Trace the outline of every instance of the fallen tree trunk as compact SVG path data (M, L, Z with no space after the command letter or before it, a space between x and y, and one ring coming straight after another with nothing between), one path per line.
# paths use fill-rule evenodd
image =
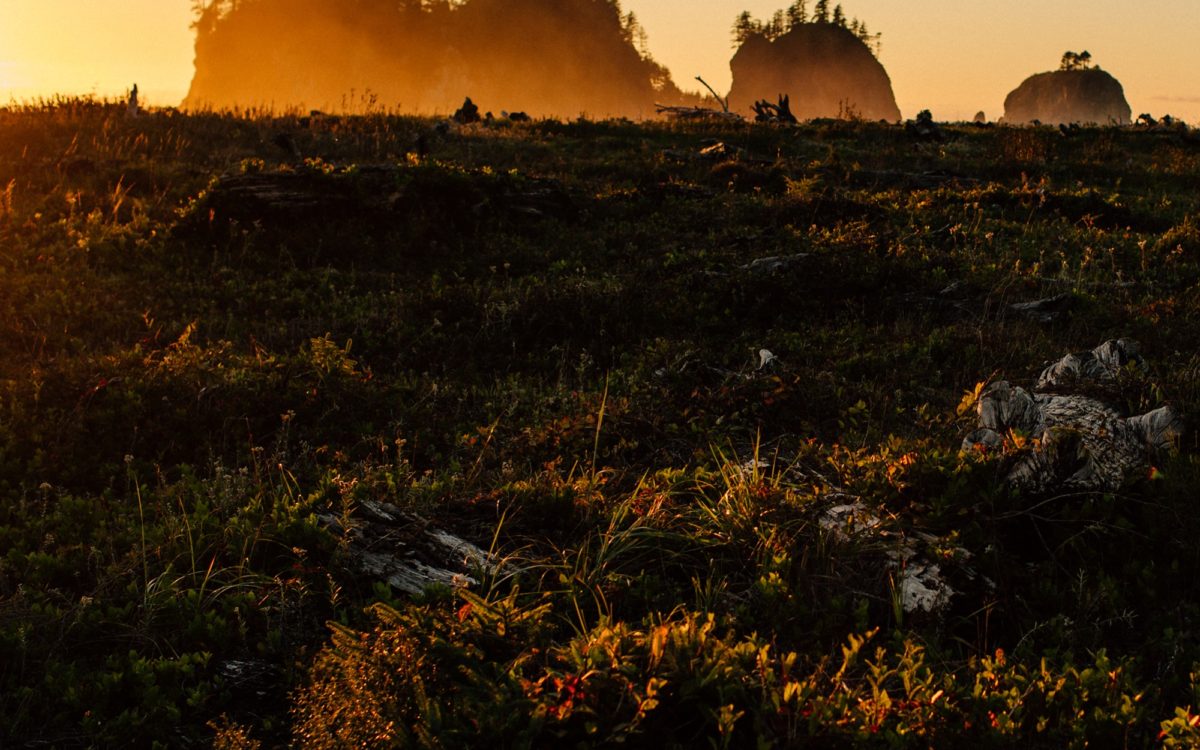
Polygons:
M418 595L429 586L466 587L479 583L475 576L493 570L494 564L489 553L469 542L442 530L433 528L429 522L389 504L368 501L360 504L355 515L349 518L328 514L317 516L321 524L345 540L347 553L359 572L411 595Z
M656 104L656 113L664 115L671 119L676 119L685 121L708 120L720 120L730 122L739 122L744 121L743 117L735 113L700 107L673 106Z

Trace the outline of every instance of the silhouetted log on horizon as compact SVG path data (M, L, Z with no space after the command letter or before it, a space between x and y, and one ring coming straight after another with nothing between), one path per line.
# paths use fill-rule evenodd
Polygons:
M792 30L772 41L761 35L751 35L737 51L730 64L733 75L733 85L728 98L731 111L748 111L755 101L775 98L782 93L790 96L792 113L800 120L854 115L869 120L899 121L901 117L887 73L866 44L848 29L829 23L797 24Z
M735 113L703 107L676 106L656 104L656 112L671 119L686 120L724 120L734 122L744 120L742 116Z
M1122 85L1110 74L1097 68L1082 70L1062 70L1037 74L1027 79L1006 97L1004 120L1010 124L1024 124L1036 121L1048 124L1088 123L1125 125L1131 122L1131 108L1126 100Z

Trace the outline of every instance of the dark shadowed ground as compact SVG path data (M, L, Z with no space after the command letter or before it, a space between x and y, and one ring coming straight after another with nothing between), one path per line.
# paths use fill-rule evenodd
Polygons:
M242 746L446 746L775 744L841 747L1114 747L1196 743L1197 584L1196 439L1115 491L1019 495L1003 479L1037 437L1010 431L991 454L959 453L986 381L1030 386L1045 362L1119 336L1140 340L1149 371L1127 371L1108 397L1127 414L1167 405L1196 414L1200 299L1200 144L1179 128L1050 130L946 126L938 143L894 127L841 121L795 127L557 122L440 128L431 120L390 115L256 118L152 112L138 119L91 101L65 101L0 112L0 746ZM428 550L439 529L491 553L465 570L474 583L412 596L363 572L365 551Z

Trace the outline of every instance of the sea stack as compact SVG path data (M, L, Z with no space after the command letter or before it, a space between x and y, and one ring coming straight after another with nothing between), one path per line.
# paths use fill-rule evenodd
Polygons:
M901 117L887 72L866 43L849 29L832 22L799 23L773 39L762 33L749 34L729 64L734 78L729 98L730 110L742 113L748 111L754 102L761 99L775 101L781 94L790 96L792 111L800 119L859 117L868 120L898 121Z
M1125 125L1131 121L1131 109L1126 99L1121 84L1109 73L1098 68L1088 68L1039 73L1028 78L1006 98L1004 120L1010 124L1023 124L1037 121L1046 124L1108 124Z

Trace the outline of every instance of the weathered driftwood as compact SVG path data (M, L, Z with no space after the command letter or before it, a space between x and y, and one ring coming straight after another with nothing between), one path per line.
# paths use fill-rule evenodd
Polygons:
M739 269L758 274L769 275L788 271L800 265L810 257L810 253L800 253L782 256L770 256L755 259L749 263L739 266Z
M728 97L724 98L720 97L712 86L707 83L701 76L696 76L695 80L702 84L711 94L716 101L721 105L723 111L727 113L729 112L729 108Z
M798 120L791 110L790 103L790 96L782 93L775 105L764 99L756 101L752 106L757 122L769 122L795 124Z
M753 155L742 148L730 145L721 141L706 141L700 150L682 149L666 149L661 152L663 156L685 162L690 161L715 163L737 161L745 164L767 166L775 164L775 160Z
M1042 323L1052 323L1067 315L1078 301L1072 293L1063 293L1052 297L1026 302L1009 304L1006 308L1009 312L1035 320Z
M319 515L319 520L325 527L344 538L349 556L361 572L406 593L417 595L430 586L466 587L478 583L475 576L493 568L493 562L489 554L474 544L432 526L425 520L389 504L367 501L360 504L352 517L344 518L331 514Z
M718 142L707 145L697 153L697 158L704 160L715 161L724 161L732 159L736 159L740 160L745 154L744 149L729 145L723 142Z
M1068 319L1079 302L1078 292L1066 292L1030 301L994 304L985 291L960 280L952 283L935 294L916 292L903 295L909 303L922 306L949 319L973 318L978 321L1019 318L1046 325L1062 323ZM1121 289L1154 287L1153 282L1143 280L1133 281L1112 280L1093 282L1043 277L1032 277L1043 285L1072 286L1080 289L1096 289L1111 293Z
M947 186L970 187L982 184L981 179L959 175L944 171L908 172L893 170L873 170L861 169L851 172L847 177L847 182L852 186L878 189L893 188L922 189L935 189Z
M1184 429L1183 415L1168 405L1142 415L1126 416L1113 403L1122 379L1128 374L1145 372L1146 366L1134 342L1124 339L1109 341L1091 351L1068 355L1044 368L1031 392L1002 380L992 384L980 395L977 406L980 427L964 439L962 449L992 451L1013 447L1007 477L1013 486L1032 495L1064 490L1114 492L1132 480L1145 475L1153 461L1174 450ZM1005 436L1017 434L1029 439L1028 445L1018 449L1006 443Z
M547 217L570 218L577 212L572 200L557 182L546 180L526 180L520 183L503 180L439 180L438 175L407 166L387 165L367 165L329 173L320 169L300 169L224 176L209 189L197 217L210 223L234 221L291 227L323 222L343 216L359 220L393 223L403 219L408 212L433 210L458 210L464 215L495 214L538 218Z
M670 105L656 104L656 110L658 114L664 115L669 118L685 121L708 120L721 120L731 122L739 122L745 120L742 116L731 112L701 107L674 106Z
M924 532L914 532L909 535L899 533L859 499L835 493L843 502L825 509L818 521L820 527L838 541L869 541L885 548L884 566L889 572L904 611L910 614L921 613L938 615L944 612L957 592L952 587L942 568L942 563L935 562L920 550L927 546L945 548L945 541ZM965 549L954 547L951 558L964 561L970 556ZM967 579L974 578L974 572L959 565L958 573Z

